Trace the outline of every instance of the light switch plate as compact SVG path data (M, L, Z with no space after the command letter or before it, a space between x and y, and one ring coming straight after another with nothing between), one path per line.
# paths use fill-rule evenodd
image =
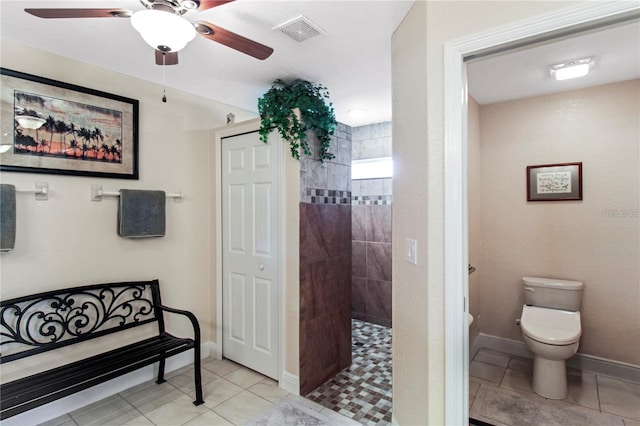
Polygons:
M412 239L406 239L405 256L406 260L408 263L417 264L417 241Z

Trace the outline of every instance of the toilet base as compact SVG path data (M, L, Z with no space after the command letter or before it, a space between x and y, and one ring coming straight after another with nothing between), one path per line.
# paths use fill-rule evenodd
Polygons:
M568 394L566 367L566 360L550 360L536 356L534 360L533 383L532 388L539 395L549 399L565 399Z

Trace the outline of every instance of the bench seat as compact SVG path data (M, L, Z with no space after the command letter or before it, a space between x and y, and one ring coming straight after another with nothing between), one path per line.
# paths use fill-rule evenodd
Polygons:
M158 363L157 383L164 382L165 361L168 357L194 349L194 383L196 394L195 406L203 403L200 364L200 333L197 320L192 313L163 306L160 302L158 281L122 283L69 289L2 302L3 308L0 314L3 320L1 333L6 343L11 335L11 342L30 343L29 347L36 347L16 354L2 354L1 361L8 362L60 347L67 346L101 335L118 332L156 320L160 329L158 335L48 370L1 384L0 393L1 419L5 419L128 373L151 364ZM32 333L18 332L23 323L16 319L11 327L6 320L13 317L34 318L54 318L53 323L62 317L60 311L66 315L66 328L58 333L51 343L36 343ZM194 338L175 337L164 330L163 311L188 317L194 328ZM76 320L104 302L107 314L99 318L108 318L104 323L96 320L90 333L73 330L69 324L87 325ZM75 337L66 340L60 339L68 334L72 329ZM148 291L153 294L147 298L143 295ZM31 314L36 306L37 314ZM122 312L131 313L125 316Z

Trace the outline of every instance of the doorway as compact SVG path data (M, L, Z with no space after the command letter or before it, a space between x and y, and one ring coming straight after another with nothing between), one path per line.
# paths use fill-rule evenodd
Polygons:
M478 273L469 277L470 310L478 320L470 328L471 351L470 356L470 397L472 418L500 420L504 424L525 424L525 418L541 418L540 409L545 411L546 423L570 422L571 416L582 416L578 423L606 423L611 415L624 415L640 420L640 410L628 408L622 401L626 398L610 398L612 385L622 390L626 386L640 388L631 375L614 378L598 374L599 370L584 364L588 354L597 355L612 365L616 362L639 364L638 358L628 357L628 351L617 351L610 332L624 326L637 313L638 304L619 297L628 282L638 282L638 226L633 227L633 220L614 220L601 213L612 205L637 204L638 183L619 198L605 189L610 186L609 180L624 181L626 176L638 176L638 141L640 137L638 115L640 47L640 24L637 20L603 27L469 62L467 67L469 84L468 168L469 176L469 261L478 267ZM522 332L514 320L521 317L524 294L521 282L522 275L578 280L585 284L580 308L582 335L577 354L568 359L568 396L552 404L532 391L533 355L522 341ZM527 165L557 163L570 158L580 161L587 173L584 200L543 203L524 202L524 172ZM557 81L549 73L526 84L510 84L508 76L499 76L500 86L527 90L504 91L503 98L496 97L497 89L487 90L500 72L499 63L511 63L515 82L527 78L515 68L541 69L587 51L599 64L586 77ZM629 246L630 256L619 255L609 260L606 248L609 237L620 247ZM502 406L500 415L487 405L500 406L508 398L519 413ZM616 312L604 311L609 299L617 307ZM615 70L608 66L614 58L619 58ZM493 68L491 77L482 73ZM631 61L628 71L624 64L627 59Z
M615 18L638 8L634 4L582 4L569 11L553 14L501 29L500 33L488 32L445 44L445 140L447 155L445 161L445 298L445 321L451 325L446 328L445 356L448 360L445 373L446 386L445 413L447 424L461 424L466 422L468 417L468 328L465 312L468 299L468 282L467 177L466 163L467 157L467 110L466 95L461 98L460 94L466 94L466 71L464 59L484 51L501 48L521 42L569 31L575 31L577 25L591 25L606 17ZM460 401L465 401L464 406L460 408Z

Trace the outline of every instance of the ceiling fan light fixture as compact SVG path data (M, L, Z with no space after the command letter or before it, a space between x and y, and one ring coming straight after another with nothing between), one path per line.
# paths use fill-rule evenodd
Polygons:
M184 0L181 2L181 6L188 10L193 10L198 9L200 3L194 0Z
M194 39L196 35L196 31L193 25L181 16L169 12L158 10L143 10L135 12L131 18L131 22L133 26L141 35L145 42L155 49L176 52L185 47L187 43Z

